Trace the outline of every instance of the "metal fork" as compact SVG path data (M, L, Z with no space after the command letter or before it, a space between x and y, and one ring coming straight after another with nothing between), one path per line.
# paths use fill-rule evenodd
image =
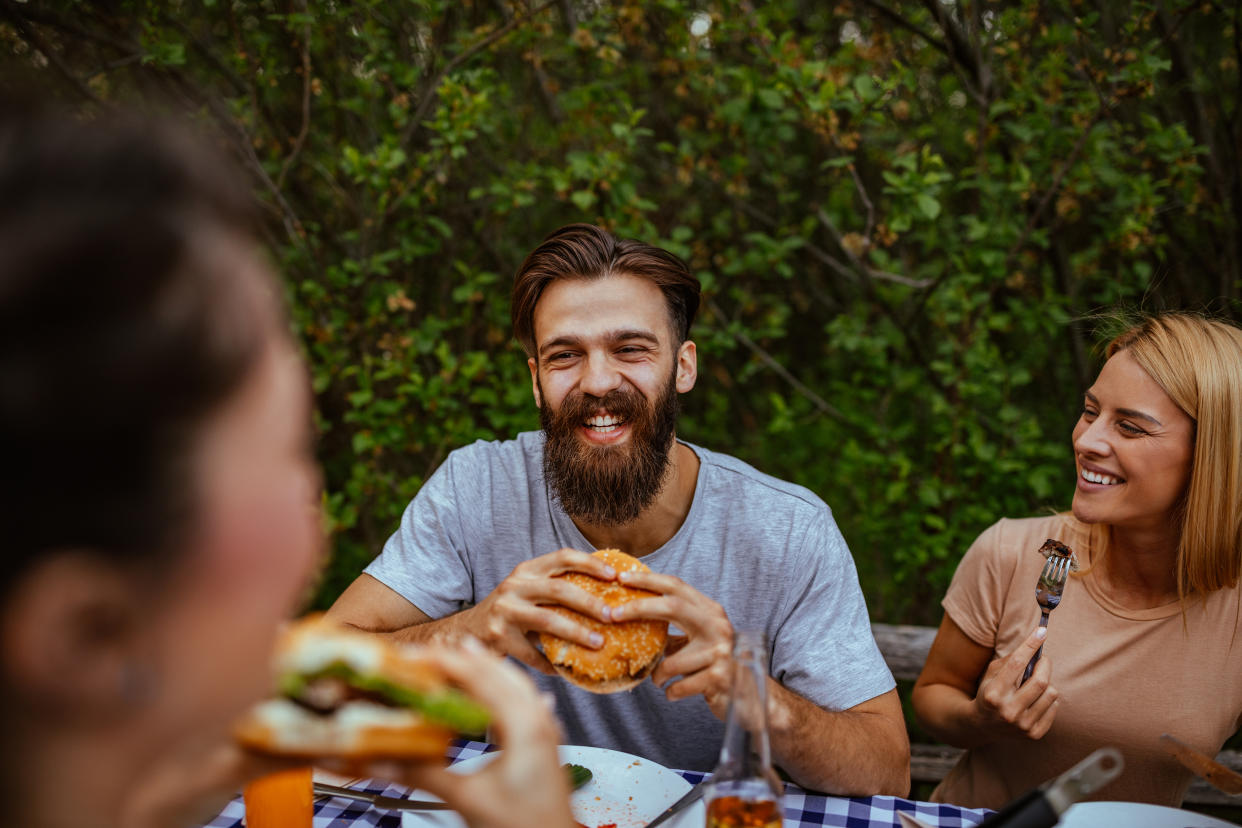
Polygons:
M1047 628L1050 612L1059 605L1073 560L1073 554L1069 547L1058 541L1049 538L1039 550L1047 554L1047 559L1038 579L1036 590L1036 599L1041 611L1040 627ZM1029 679L1042 654L1042 643L1025 669L1022 679L1023 684Z

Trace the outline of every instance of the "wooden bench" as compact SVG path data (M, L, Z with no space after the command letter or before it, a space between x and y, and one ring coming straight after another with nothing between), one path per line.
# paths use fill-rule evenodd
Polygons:
M895 678L913 682L921 672L937 629L930 627L879 624L873 624L872 629L879 648ZM963 750L949 746L911 743L911 777L913 782L938 783L956 762ZM1195 778L1184 799L1185 805L1242 806L1242 797L1232 797L1217 790L1201 779ZM1226 750L1217 755L1217 761L1238 772L1242 772L1242 751Z

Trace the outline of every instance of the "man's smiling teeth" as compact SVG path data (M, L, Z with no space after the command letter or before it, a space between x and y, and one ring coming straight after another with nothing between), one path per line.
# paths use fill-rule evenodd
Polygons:
M598 433L608 433L615 430L620 425L624 423L624 418L610 416L596 416L588 419L584 424Z
M1123 482L1122 479L1089 471L1084 469L1081 473L1082 478L1093 483L1108 485L1115 485Z

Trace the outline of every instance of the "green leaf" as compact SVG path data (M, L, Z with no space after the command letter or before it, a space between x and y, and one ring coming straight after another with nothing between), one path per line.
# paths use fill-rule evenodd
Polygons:
M921 212L929 219L935 220L939 215L941 210L940 202L932 195L925 193L920 193L916 195L916 202Z

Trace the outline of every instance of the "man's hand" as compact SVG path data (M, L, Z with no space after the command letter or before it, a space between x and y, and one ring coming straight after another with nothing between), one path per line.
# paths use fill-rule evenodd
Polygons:
M1021 678L1030 659L1043 643L1046 636L1046 628L1039 628L1005 658L998 658L989 665L980 683L974 702L975 709L981 726L999 736L1021 735L1031 739L1039 739L1048 732L1056 714L1059 693L1051 684L1051 661L1045 656L1041 658L1028 681L1023 685Z
M563 579L553 577L568 572L582 572L603 580L614 580L617 576L615 569L594 556L571 549L562 549L521 563L478 605L464 613L469 615L468 631L495 652L511 656L546 674L554 674L554 669L534 644L535 634L544 632L593 649L599 648L603 643L602 636L550 609L547 605L561 605L603 622L612 620L614 611L601 599Z
M731 679L731 662L734 630L723 607L675 576L636 571L620 573L619 580L622 584L658 593L655 597L637 599L612 609L611 620L615 622L648 619L664 620L679 627L686 635L671 638L664 658L652 675L652 681L663 687L667 698L674 701L701 694L717 717L723 719L726 713Z

